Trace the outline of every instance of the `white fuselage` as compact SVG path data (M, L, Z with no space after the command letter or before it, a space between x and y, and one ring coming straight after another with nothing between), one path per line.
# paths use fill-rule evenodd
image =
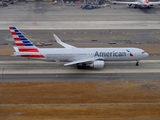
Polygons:
M96 58L96 57L100 58L105 61L133 61L137 60L137 61L144 58L148 56L148 53L144 52L144 50L137 48L75 48L71 49L65 48L39 48L40 53L44 56L46 57L42 59L44 60L51 61L55 61L53 60L57 59L61 61L73 61L86 58Z

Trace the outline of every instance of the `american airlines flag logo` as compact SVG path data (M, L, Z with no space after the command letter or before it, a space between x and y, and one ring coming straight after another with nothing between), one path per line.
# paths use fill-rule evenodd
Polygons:
M18 30L14 27L9 27L12 35L16 44L16 46L34 46L32 42L31 42Z
M130 56L134 56L133 55L128 49L126 51L130 53Z

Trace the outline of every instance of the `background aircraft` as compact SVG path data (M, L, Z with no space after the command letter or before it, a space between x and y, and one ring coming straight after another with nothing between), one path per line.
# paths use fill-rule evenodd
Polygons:
M156 2L149 2L149 0L137 0L134 2L122 2L114 1L110 1L111 3L116 4L116 3L123 4L128 4L128 6L136 5L133 7L135 8L140 7L144 7L149 8L155 5L160 5L160 1Z
M21 57L37 59L48 61L55 61L59 63L64 62L68 62L62 65L67 66L76 64L78 69L82 68L86 68L90 67L95 68L104 68L105 64L104 60L105 61L137 61L136 64L137 67L139 64L139 60L148 57L148 52L147 54L144 50L137 48L78 48L74 46L67 44L63 42L54 34L53 35L57 42L65 48L39 48L37 47L26 37L17 29L14 27L9 27L12 35L16 44L15 48L14 46L15 51L13 55L14 56L21 56Z

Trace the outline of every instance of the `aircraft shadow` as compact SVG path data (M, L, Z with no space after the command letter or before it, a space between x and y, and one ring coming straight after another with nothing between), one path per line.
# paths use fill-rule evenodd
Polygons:
M150 14L151 13L155 14L157 12L155 11L159 9L152 7L150 8L136 8L138 9L144 13Z

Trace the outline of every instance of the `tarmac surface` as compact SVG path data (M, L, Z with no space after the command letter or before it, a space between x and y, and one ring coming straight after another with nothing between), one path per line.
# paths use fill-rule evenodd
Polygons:
M61 40L70 44L80 44L84 43L91 44L91 43L96 46L96 44L109 44L109 42L115 42L118 44L126 44L124 45L131 44L136 44L134 43L141 44L160 44L160 31L157 29L149 29L141 30L137 29L137 30L130 29L126 29L120 30L121 29L109 30L110 29L106 30L24 30L18 29L33 42L36 44L38 42L47 42L55 44L56 42L53 36L53 34L56 34ZM2 44L6 43L11 44L15 43L9 29L7 30L0 30L0 43Z
M109 80L127 80L125 81L132 80L159 80L160 76L160 63L159 56L157 57L151 57L146 60L141 60L140 62L140 66L135 66L135 62L106 62L105 68L101 69L88 69L80 70L76 69L76 66L68 66L66 67L55 64L57 63L51 62L40 61L34 60L30 60L18 58L16 57L15 59L11 57L1 57L0 65L1 75L0 73L1 82L6 82L11 81L9 82L26 81L60 81L58 80L67 81L82 81Z
M111 5L111 8L109 7L99 9L91 10L81 10L80 5L68 6L69 5L63 6L56 6L52 5L52 2L30 2L27 4L24 2L18 2L18 3L4 8L0 6L0 16L1 14L0 21L0 28L1 30L6 29L8 29L8 26L15 26L21 29L41 29L45 30L50 29L57 29L55 30L62 29L159 29L160 25L160 16L159 9L160 11L160 6L154 6L153 8L149 9L142 8L138 9L134 9L133 7L129 7L125 5Z

